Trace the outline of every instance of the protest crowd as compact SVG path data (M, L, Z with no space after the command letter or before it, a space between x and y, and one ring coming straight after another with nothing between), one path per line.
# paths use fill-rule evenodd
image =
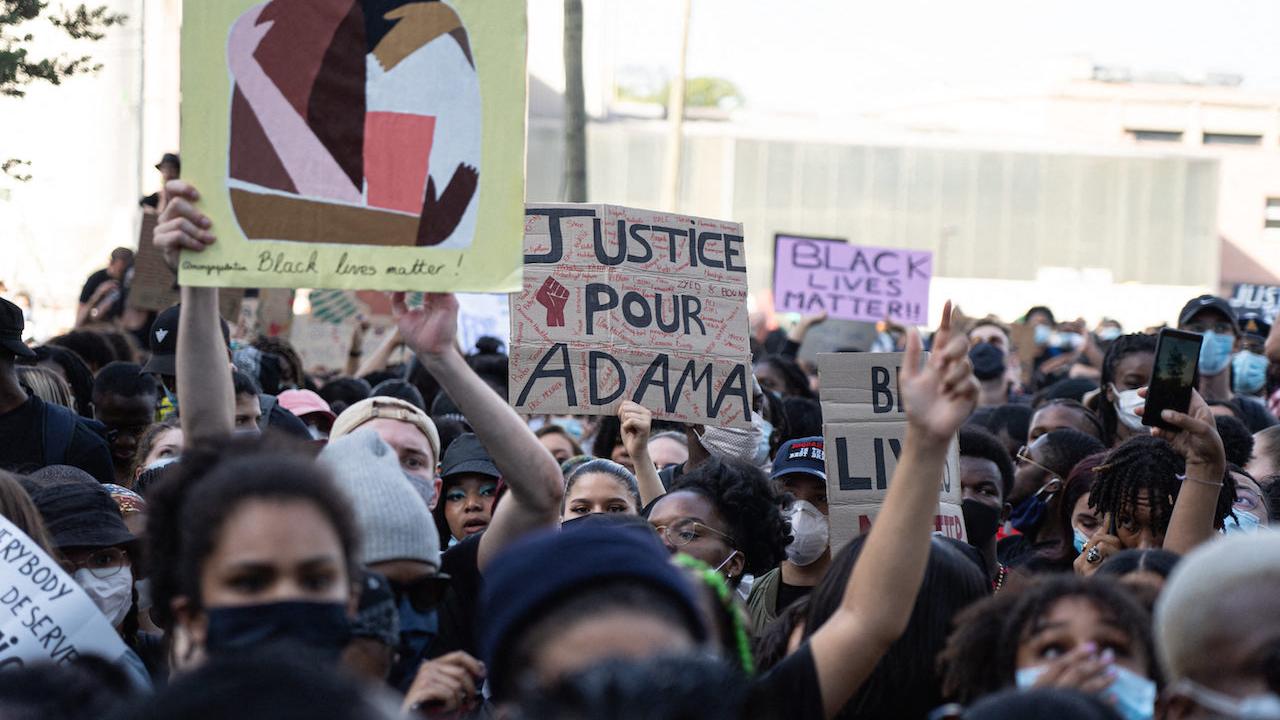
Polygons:
M1169 326L1203 336L1189 411L1164 410L1158 429L1143 423L1159 330L1058 320L1046 306L1018 318L970 318L948 305L933 333L882 323L875 349L900 354L896 393L906 424L873 524L844 529L828 489L824 379L797 350L823 316L808 316L788 332L752 323L749 420L723 428L657 419L652 408L620 397L612 415L517 414L509 401L508 358L495 340L459 347L455 296L429 293L418 307L393 294L397 329L386 345L407 347L406 362L355 355L347 372L314 377L284 338L229 344L215 288L182 286L180 305L159 313L139 337L120 328L120 297L132 255L122 250L85 286L78 329L34 347L24 342L23 311L6 300L0 307L0 553L0 614L24 619L0 637L0 718L432 717L591 718L1280 718L1280 535L1268 530L1280 515L1280 331L1210 295L1169 310ZM152 240L171 264L218 241L194 186L170 179ZM963 534L940 532L938 488L955 445ZM103 631L80 649L59 649L93 623L51 611L74 580ZM48 650L45 663L6 657L27 644Z

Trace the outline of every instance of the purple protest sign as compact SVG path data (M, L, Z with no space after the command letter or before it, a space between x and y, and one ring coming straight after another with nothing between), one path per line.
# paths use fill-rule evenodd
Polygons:
M775 241L774 297L776 311L811 315L826 312L832 318L875 322L889 318L907 325L926 325L928 321L928 300L932 266L932 252L905 249L857 246L836 240L777 235Z

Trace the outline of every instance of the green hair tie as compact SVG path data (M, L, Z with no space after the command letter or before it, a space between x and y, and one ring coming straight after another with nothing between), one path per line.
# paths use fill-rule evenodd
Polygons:
M749 638L743 613L733 599L734 592L721 574L702 561L683 553L679 553L674 558L675 564L692 572L708 587L712 589L721 605L730 617L740 666L749 677L755 675L755 666Z

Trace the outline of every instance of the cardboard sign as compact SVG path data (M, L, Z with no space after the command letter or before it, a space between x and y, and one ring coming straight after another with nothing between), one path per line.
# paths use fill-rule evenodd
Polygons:
M138 246L134 259L133 274L128 296L127 305L130 309L149 311L160 311L166 309L179 302L179 293L175 274L166 263L161 250L154 245L153 236L158 217L150 213L142 213Z
M741 224L612 206L559 204L530 206L525 227L525 273L523 291L511 297L511 403L523 413L614 414L624 398L646 405L657 418L715 426L750 426L750 375L744 242Z
M825 312L832 318L873 322L890 319L909 325L924 325L928 323L928 299L932 268L932 253L927 251L849 245L843 241L780 235L775 237L775 264L774 287L775 308L781 312L797 312L810 315Z
M898 382L903 353L837 353L818 355L828 490L831 545L834 552L853 538L865 533L884 500L905 441L907 426L906 413ZM962 540L966 538L960 506L961 499L958 442L952 439L939 489L939 508L934 525L947 536Z
M69 575L34 542L6 518L0 515L0 671L20 668L29 663L50 662L61 665L86 655L97 655L109 661L118 660L126 651L125 644L91 599Z
M1260 311L1269 324L1274 324L1276 316L1280 310L1280 287L1247 283L1238 283L1234 286L1232 296L1227 300L1237 313L1247 310Z
M870 350L877 337L876 325L872 323L830 319L811 327L806 333L798 353L797 359L811 365L816 364L817 355L823 353L856 351L863 352Z
M201 208L212 220L219 242L200 253L183 253L179 279L186 285L453 291L515 290L519 284L525 153L526 23L524 0L184 0L181 51L183 176L202 191Z

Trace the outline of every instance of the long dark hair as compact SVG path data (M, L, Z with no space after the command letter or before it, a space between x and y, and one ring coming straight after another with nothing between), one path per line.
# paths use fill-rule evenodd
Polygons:
M1156 348L1156 338L1143 334L1128 334L1117 338L1107 350L1102 363L1100 383L1100 393L1097 399L1096 411L1102 425L1104 445L1112 448L1116 443L1116 435L1118 418L1114 405L1108 401L1106 395L1109 385L1115 381L1117 364L1124 358L1130 355L1142 353L1150 353L1154 355Z
M986 573L955 541L935 537L932 542L924 579L916 598L909 623L903 635L893 643L854 697L846 704L837 718L873 717L922 718L942 702L942 677L933 660L944 647L954 619L963 609L989 595L990 583ZM805 620L804 636L807 640L841 607L846 587L867 537L863 536L854 540L837 554L825 578L812 592Z

